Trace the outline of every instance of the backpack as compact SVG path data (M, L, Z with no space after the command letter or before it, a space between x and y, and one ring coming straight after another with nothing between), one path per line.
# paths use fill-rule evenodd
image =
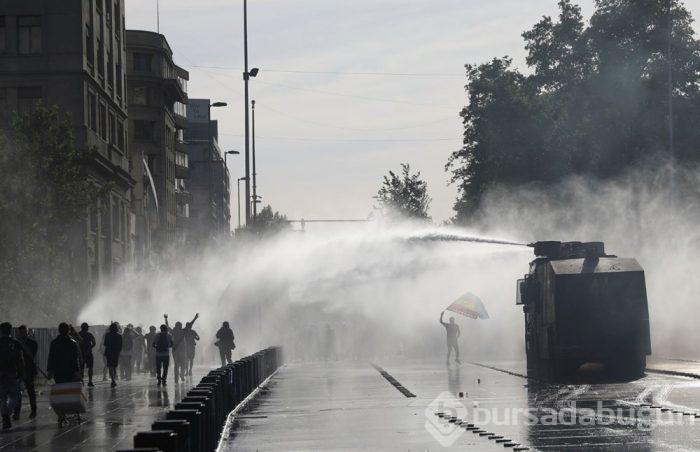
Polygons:
M10 338L2 338L0 341L0 372L12 372L16 373L20 370L18 365L20 361L21 351L17 342Z

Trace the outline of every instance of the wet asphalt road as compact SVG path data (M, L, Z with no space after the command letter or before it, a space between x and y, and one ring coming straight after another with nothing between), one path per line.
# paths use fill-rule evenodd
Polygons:
M561 450L609 451L628 450L655 451L700 450L700 379L650 372L643 378L632 382L614 383L547 384L525 379L521 363L452 364L392 361L376 363L414 398L407 397L368 363L291 364L280 371L257 401L237 419L224 450L402 450L406 451L445 450ZM651 360L648 367L700 375L700 362Z

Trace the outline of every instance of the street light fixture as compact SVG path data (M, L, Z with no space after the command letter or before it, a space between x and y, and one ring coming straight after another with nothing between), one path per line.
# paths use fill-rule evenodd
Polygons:
M233 150L229 150L231 151L227 151L224 153L225 159L225 165L227 165L227 157L229 154L234 155L239 155L240 153L239 151Z
M249 70L248 61L248 44L247 21L247 0L243 0L243 11L244 51L244 70L243 75L245 91L244 107L245 109L245 185L246 207L246 225L250 225L251 213L250 201L251 197L250 188L250 147L249 124L249 86L248 82L251 77L256 77L259 71L258 67Z

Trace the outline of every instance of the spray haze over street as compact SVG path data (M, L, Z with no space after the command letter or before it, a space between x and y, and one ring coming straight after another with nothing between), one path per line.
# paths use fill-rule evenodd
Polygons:
M700 450L700 330L697 326L700 255L700 4L698 0L294 0L73 0L3 0L0 4L0 232L0 450L216 452L247 450L595 450Z

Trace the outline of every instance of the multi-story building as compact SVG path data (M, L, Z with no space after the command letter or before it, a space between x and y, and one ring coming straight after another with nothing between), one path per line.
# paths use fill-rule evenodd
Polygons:
M210 119L211 104L210 99L189 99L187 114L187 127L185 135L189 157L190 169L189 190L192 196L192 201L190 205L190 217L191 225L189 229L188 242L192 244L217 238L230 234L230 186L229 173L221 150L218 143L218 122Z
M172 51L164 35L148 31L126 30L129 119L129 134L131 173L136 182L132 204L136 220L137 237L136 252L139 263L145 265L152 261L154 253L166 257L183 241L189 218L189 193L185 187L189 171L188 156L184 141L184 130L187 124L186 116L188 72L174 64Z
M128 265L132 259L133 230L129 212L131 191L134 182L129 173L129 158L126 134L127 105L125 95L124 63L125 59L124 32L124 0L1 0L0 5L0 120L7 126L13 112L25 113L32 110L40 102L48 106L57 105L62 112L71 115L77 147L95 147L97 152L89 170L90 175L99 185L111 187L109 194L92 209L86 225L84 246L71 258L79 276L75 282L77 300L88 298L97 286Z

